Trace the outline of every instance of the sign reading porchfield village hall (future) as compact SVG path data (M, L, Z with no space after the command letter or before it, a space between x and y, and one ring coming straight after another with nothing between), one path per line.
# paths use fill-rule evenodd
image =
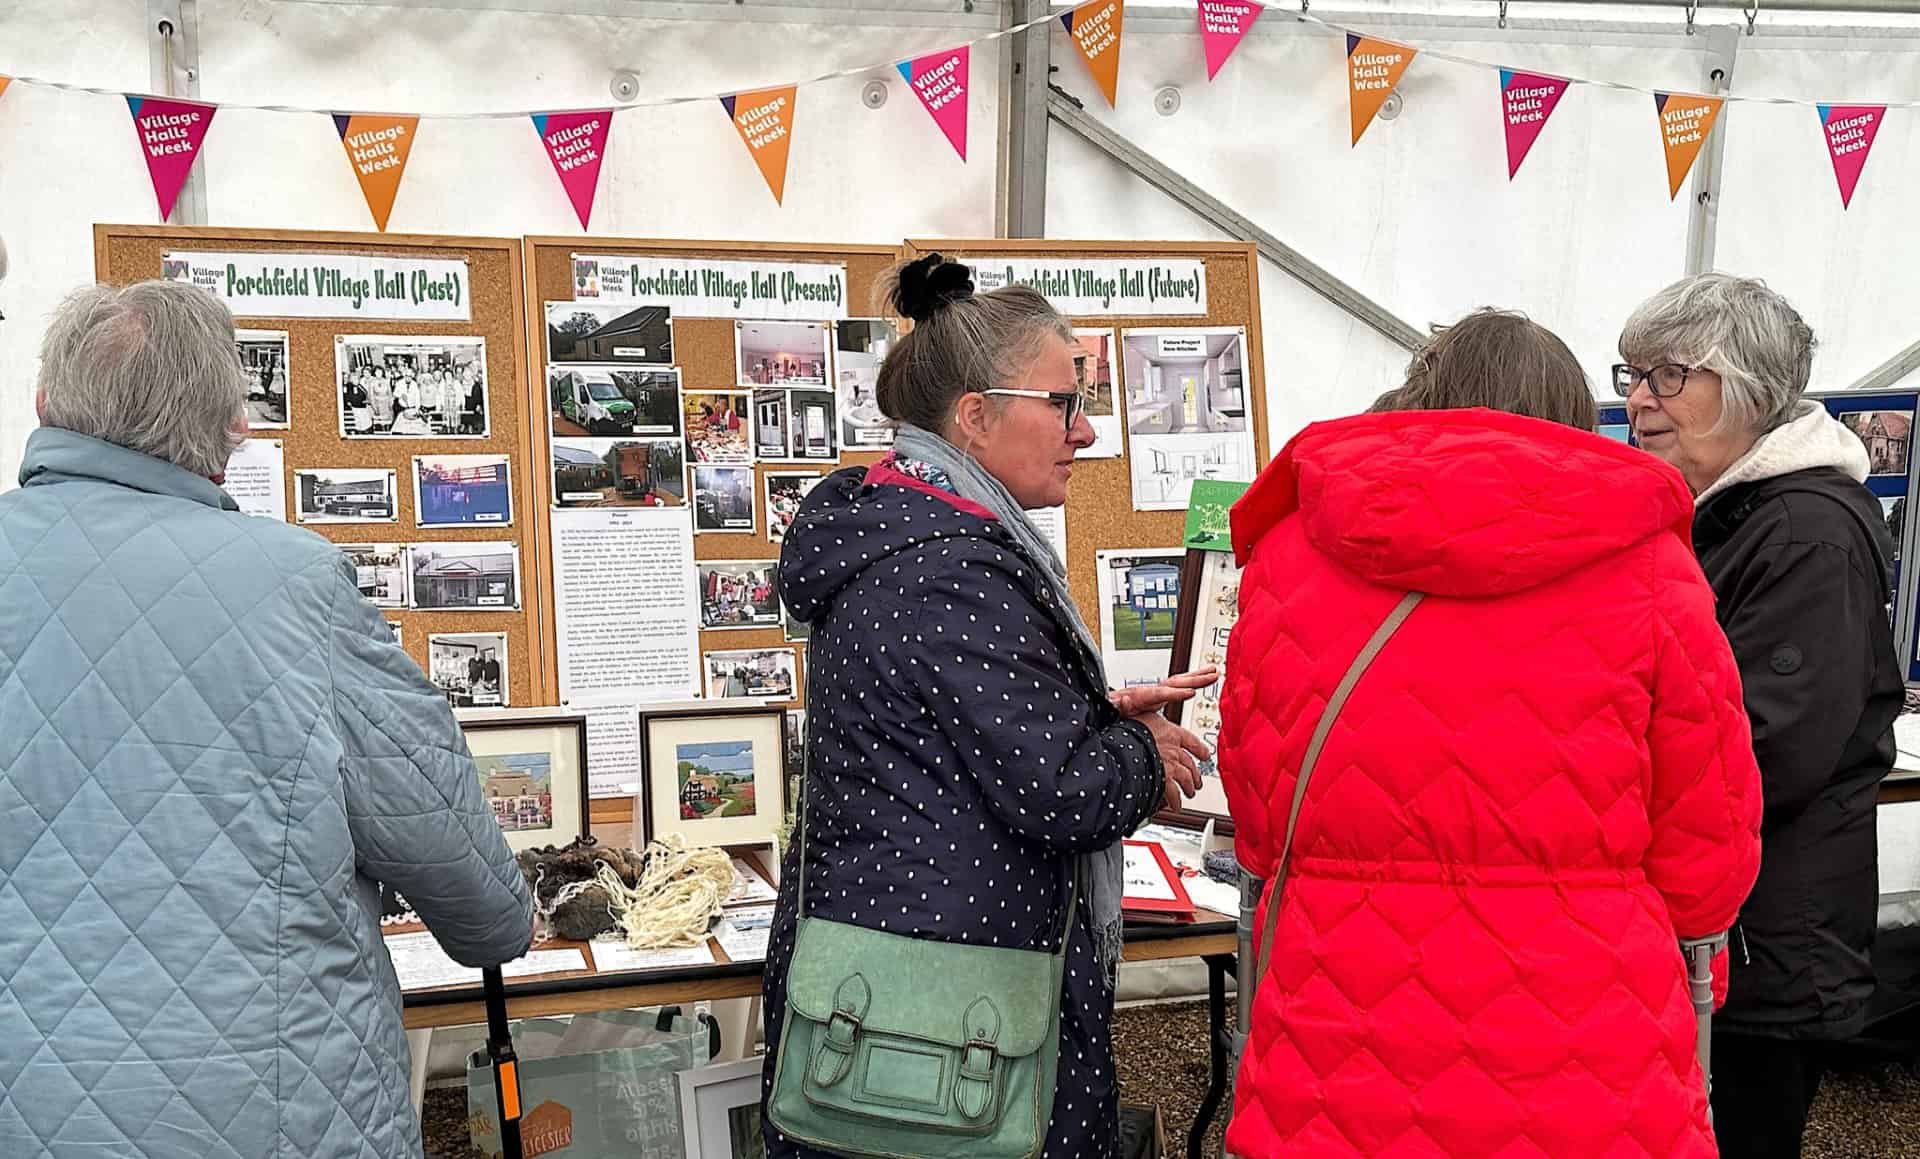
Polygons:
M980 258L957 258L973 266L976 289L983 292L1012 284L1029 286L1041 292L1058 311L1073 317L1112 316L1204 316L1208 313L1205 263L1190 259L1074 260L1070 259Z
M405 258L385 255L272 253L175 253L163 254L162 278L192 284L211 292L240 317L297 318L356 318L463 322L471 318L469 271L465 260Z

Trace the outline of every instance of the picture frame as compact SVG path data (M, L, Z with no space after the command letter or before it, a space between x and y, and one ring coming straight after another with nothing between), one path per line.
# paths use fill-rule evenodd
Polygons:
M1188 701L1169 704L1164 711L1170 721L1192 729L1218 756L1219 722L1219 697L1227 676L1227 639L1238 616L1239 568L1232 553L1190 548L1182 562L1180 603L1169 670L1170 674L1184 673L1197 665L1216 664L1220 670L1220 680ZM1217 834L1231 836L1234 825L1215 759L1200 763L1204 786L1194 798L1184 800L1179 808L1159 811L1156 820L1191 828L1203 828L1211 821Z
M640 828L644 843L669 833L681 835L691 847L768 845L783 828L788 805L783 785L787 751L787 717L783 707L755 704L649 711L642 705L640 720L641 785Z
M761 1134L761 1112L763 1056L754 1057L685 1070L678 1073L684 1152L687 1159L763 1159L766 1153Z
M478 768L482 793L492 807L508 845L515 853L542 846L563 846L590 834L587 727L585 714L547 709L461 709L454 711Z

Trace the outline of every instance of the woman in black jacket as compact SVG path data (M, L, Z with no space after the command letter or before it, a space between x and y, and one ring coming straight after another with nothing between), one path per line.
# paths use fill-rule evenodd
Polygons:
M917 325L891 350L878 375L878 403L899 424L894 453L872 468L843 469L812 490L784 539L778 585L792 616L810 625L804 886L808 916L931 940L1052 951L1076 869L1084 882L1069 939L1061 1007L1059 1069L1044 1153L1054 1159L1094 1159L1114 1153L1118 1092L1109 1034L1119 942L1119 841L1179 793L1197 790L1201 741L1161 716L1158 705L1189 690L1136 693L1119 708L1109 699L1097 646L1070 601L1062 565L1023 512L1063 503L1076 449L1094 441L1076 389L1070 326L1036 291L1016 287L973 296L970 270L931 256L901 270L893 306ZM796 919L797 842L789 845L764 976L768 1087L778 1061ZM783 1137L766 1118L768 1153L778 1159L819 1155Z
M1813 333L1787 302L1757 280L1705 274L1675 284L1644 303L1624 326L1614 380L1641 446L1679 468L1695 495L1694 545L1717 599L1717 614L1739 664L1764 794L1761 873L1731 935L1728 999L1714 1019L1712 1108L1722 1156L1796 1156L1822 1070L1819 1044L1859 1032L1875 982L1870 960L1877 906L1876 790L1896 755L1891 725L1902 707L1903 686L1889 622L1892 543L1875 497L1862 485L1871 464L1860 438L1803 395L1810 377Z

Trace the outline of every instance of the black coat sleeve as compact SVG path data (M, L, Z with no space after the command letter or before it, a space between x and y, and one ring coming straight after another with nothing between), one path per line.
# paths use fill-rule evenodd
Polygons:
M1856 714L1834 711L1836 705L1862 705L1871 698L1876 659L1870 617L1885 617L1876 585L1844 547L1824 542L1788 542L1765 546L1752 556L1727 604L1724 627L1739 666L1764 797L1763 836L1804 811L1830 782L1841 762L1843 749L1860 723Z
M927 596L913 605L903 674L912 680L939 730L967 762L988 809L1009 828L1054 853L1078 853L1109 846L1142 824L1160 806L1165 774L1151 733L1137 721L1121 719L1103 699L1096 701L1075 685L1065 668L1047 616L1021 581L1025 562L1002 547L981 546L960 561L952 576L929 583Z

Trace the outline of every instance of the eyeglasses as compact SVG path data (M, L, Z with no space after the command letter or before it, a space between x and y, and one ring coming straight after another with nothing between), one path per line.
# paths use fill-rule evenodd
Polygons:
M1660 398L1671 398L1681 393L1689 377L1697 368L1675 363L1667 363L1644 370L1625 364L1615 364L1612 368L1615 393L1622 398L1628 398L1643 380L1654 395Z
M984 395L1044 399L1061 407L1066 430L1071 431L1085 408L1085 396L1075 391L1057 392L1017 389L990 389L980 392Z

